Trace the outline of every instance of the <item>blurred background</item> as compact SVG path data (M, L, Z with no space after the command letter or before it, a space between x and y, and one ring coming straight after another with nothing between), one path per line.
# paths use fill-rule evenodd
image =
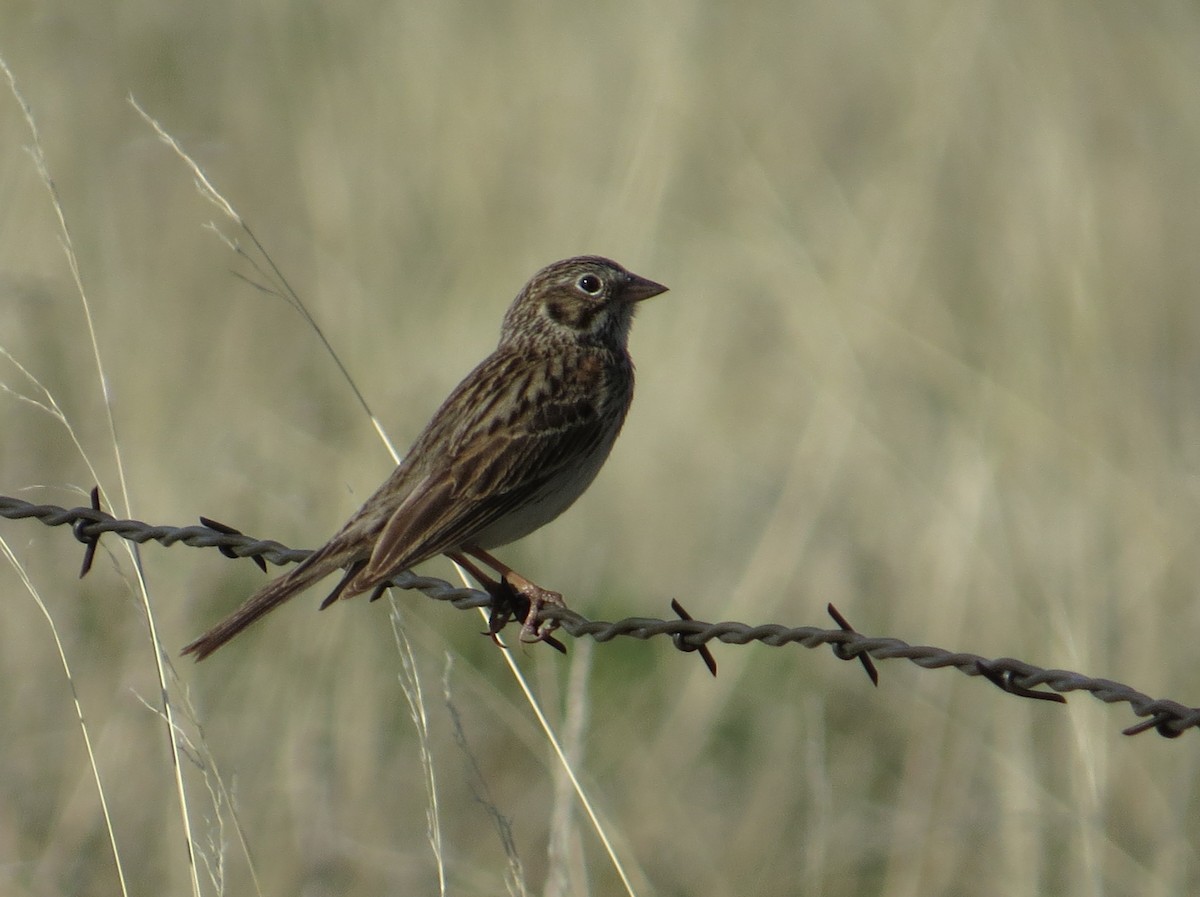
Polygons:
M193 154L296 287L397 445L406 446L449 390L494 344L506 304L535 269L564 255L601 252L672 289L641 308L632 337L639 391L622 437L598 482L566 516L501 555L590 617L667 616L674 596L698 618L822 625L831 600L864 632L1106 676L1187 703L1200 703L1196 657L1200 446L1200 15L1191 3L801 2L607 4L3 2L0 47L34 115L78 256L106 381L98 375L87 322L18 102L0 92L0 494L74 506L97 477L119 514L181 526L203 515L301 548L320 544L387 474L391 462L343 378L299 314L239 278L256 276L205 224L244 241L126 100L131 95ZM1065 707L1009 698L982 680L885 661L879 688L827 651L717 646L718 679L664 640L517 650L641 894L1176 895L1200 890L1196 737L1120 736L1132 714L1078 695ZM145 617L125 550L109 536L89 577L77 580L81 549L67 530L0 520L0 529L55 621L91 737L130 894L190 892L183 812L190 818L204 893L330 895L438 893L426 782L388 603L348 602L316 615L317 592L298 599L198 667L177 650L265 581L253 564L183 547L142 549L146 580L187 748L180 808ZM474 616L401 592L393 600L423 693L445 875L454 894L616 894L622 889L502 660ZM45 616L7 563L0 654L0 893L110 895L120 886L68 684ZM96 473L58 420L20 397L46 400L16 363L53 395ZM103 386L110 395L130 506L124 508Z

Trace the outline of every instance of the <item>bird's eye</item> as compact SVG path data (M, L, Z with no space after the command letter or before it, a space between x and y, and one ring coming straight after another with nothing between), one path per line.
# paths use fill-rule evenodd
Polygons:
M603 284L600 278L592 274L586 274L579 278L577 282L577 286L586 293L593 296L597 294L601 291Z

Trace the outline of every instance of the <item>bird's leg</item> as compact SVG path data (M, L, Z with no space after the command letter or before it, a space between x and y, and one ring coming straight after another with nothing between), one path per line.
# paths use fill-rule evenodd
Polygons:
M529 605L521 631L521 640L534 642L547 640L558 624L553 621L547 621L539 627L538 615L542 607L549 605L566 606L561 594L541 587L530 581L485 551L475 547L465 547L463 550L501 575L503 583L527 601ZM474 569L468 568L475 576Z

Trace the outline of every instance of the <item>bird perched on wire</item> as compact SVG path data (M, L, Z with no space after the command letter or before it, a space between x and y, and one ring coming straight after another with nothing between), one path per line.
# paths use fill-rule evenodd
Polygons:
M561 596L535 585L489 554L489 550L516 541L559 516L587 489L605 461L621 429L633 396L634 370L626 345L636 303L667 291L665 286L629 272L616 262L597 256L581 256L553 263L535 274L519 293L504 316L498 347L451 392L394 471L330 540L286 574L267 584L235 611L183 649L201 661L259 618L338 569L346 572L322 607L338 599L381 590L394 576L434 556L447 555L465 566L486 585L491 582L467 556L499 573L504 584L530 602L522 634L538 637L536 614L545 603L561 603Z

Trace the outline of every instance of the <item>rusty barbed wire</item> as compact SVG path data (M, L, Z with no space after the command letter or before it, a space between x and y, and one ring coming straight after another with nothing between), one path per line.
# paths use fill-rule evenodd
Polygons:
M643 640L669 635L680 650L704 652L711 641L738 646L756 642L775 647L793 644L812 649L828 645L841 660L905 659L925 669L953 668L969 676L982 677L1013 696L1062 702L1064 694L1081 690L1106 703L1126 703L1142 721L1122 731L1129 736L1152 729L1171 739L1200 726L1200 709L1167 699L1155 699L1123 683L1066 670L1043 668L1012 657L996 658L908 643L896 638L868 636L854 631L832 605L828 608L841 628L790 627L779 624L753 625L732 621L714 623L691 619L677 602L672 602L679 619L632 617L610 622L589 619L568 608L549 605L539 611L539 620L555 622L560 630L576 638L587 637L602 643L621 637ZM92 552L100 537L108 532L141 544L152 541L168 546L180 543L194 547L216 548L228 557L247 558L280 566L302 560L310 551L290 548L279 542L254 538L204 517L201 525L173 527L114 517L100 509L95 492L91 507L63 508L0 495L0 517L39 520L48 527L70 525L74 536ZM497 599L485 591L455 586L445 580L406 572L392 579L393 587L419 591L431 599L448 602L458 609L497 608Z

